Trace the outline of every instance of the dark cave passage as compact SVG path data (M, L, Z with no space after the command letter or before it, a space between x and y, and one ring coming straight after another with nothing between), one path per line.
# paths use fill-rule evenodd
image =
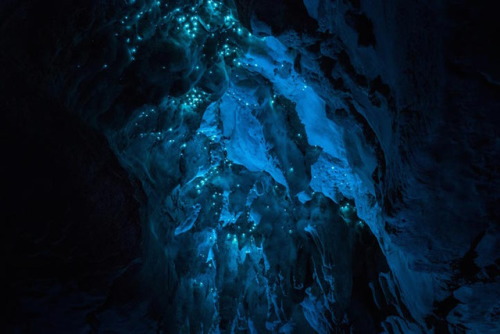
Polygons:
M480 58L458 43L463 33L457 22L465 18L479 33L479 13L447 2L436 5L401 1L262 0L118 1L40 1L4 1L1 8L2 103L7 147L9 181L4 246L9 309L6 333L495 333L498 329L498 190L496 108L500 107L494 53L485 51L490 39L465 36L463 43L483 52Z

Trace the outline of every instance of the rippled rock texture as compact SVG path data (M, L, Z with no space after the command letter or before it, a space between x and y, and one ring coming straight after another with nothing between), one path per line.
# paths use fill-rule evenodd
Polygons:
M500 29L486 2L450 1L443 2L295 0L262 1L70 1L6 1L1 5L2 91L8 150L8 205L4 246L9 310L6 331L24 333L152 333L496 333L500 328L498 235L498 151L499 69L493 44Z

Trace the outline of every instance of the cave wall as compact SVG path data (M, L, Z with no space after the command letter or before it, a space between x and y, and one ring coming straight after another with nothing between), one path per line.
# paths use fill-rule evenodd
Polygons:
M199 325L177 322L178 309L208 325L216 315L224 319L244 317L262 291L257 289L243 308L230 299L239 297L238 291L220 291L226 297L225 308L217 310L210 294L191 284L193 277L202 273L203 282L229 286L265 261L263 256L287 249L290 256L271 259L272 269L254 269L254 275L271 286L284 273L275 267L288 268L290 277L303 271L313 276L308 257L318 261L325 256L337 264L335 284L324 275L312 283L304 274L303 283L326 286L327 306L318 306L319 292L303 289L291 296L276 295L287 303L303 302L301 307L277 310L274 324L266 324L266 309L255 309L254 327L286 332L292 329L285 319L295 318L295 330L325 332L333 329L320 313L329 308L331 320L345 313L351 318L350 326L359 332L495 332L498 326L498 195L497 145L498 69L494 34L499 31L487 2L452 1L437 3L397 1L238 1L228 4L235 25L240 23L245 34L226 32L234 45L222 50L243 63L239 65L218 62L219 45L208 37L205 44L185 41L163 17L182 2L122 1L75 2L7 1L2 4L2 105L7 147L7 175L17 175L8 180L5 248L10 308L8 328L36 332L65 332L68 328L101 331L199 330ZM221 265L217 272L209 274L206 259L187 260L212 248L209 219L197 219L220 214L224 228L234 229L215 256ZM270 210L255 233L269 241L246 247L233 221L254 222L237 203L254 192L249 216ZM237 272L229 259L248 251L256 256L247 262L239 259ZM295 251L311 240L336 244L322 251L308 246ZM210 186L197 195L194 179L201 176ZM203 169L216 161L225 167L214 174ZM214 209L196 205L209 200L215 191ZM195 85L209 94L186 96ZM258 113L248 111L246 102L262 109ZM71 305L84 305L84 311L68 311ZM203 51L216 58L201 58ZM271 196L264 200L261 187ZM279 229L269 221L283 222ZM337 322L338 330L350 325ZM291 281L277 286L291 288ZM183 253L188 246L198 250ZM315 229L323 234L315 240Z
M270 31L281 33L280 39L286 44L303 48L305 54L317 62L322 70L322 77L311 69L311 82L316 82L317 91L324 97L334 94L343 97L351 112L360 114L371 130L367 134L377 148L378 168L373 177L382 211L380 216L367 221L384 249L405 303L416 318L435 325L446 319L458 330L463 327L479 331L495 331L498 318L496 302L487 296L477 306L486 313L475 313L475 320L461 312L468 307L460 305L473 294L497 290L497 260L493 254L498 245L490 241L498 238L498 198L494 195L497 182L495 163L498 159L496 137L498 98L496 51L492 47L497 26L486 12L487 3L450 2L438 3L395 1L379 3L364 1L304 1L304 6L323 34L306 33L301 42L283 27L297 31L297 21L278 19L261 8L265 4L255 3L255 17L271 27ZM300 1L281 2L290 10L302 11ZM492 248L481 256L475 250L482 242Z

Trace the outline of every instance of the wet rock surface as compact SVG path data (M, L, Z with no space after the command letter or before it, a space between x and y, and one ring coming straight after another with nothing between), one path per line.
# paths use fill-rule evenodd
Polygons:
M383 332L394 333L496 333L499 327L498 268L498 147L499 73L494 35L500 30L488 2L451 1L434 4L393 0L384 2L308 0L302 1L135 1L73 2L7 1L1 5L1 101L6 183L5 192L4 275L7 282L7 332L33 333L104 332L214 333L218 332L279 333Z

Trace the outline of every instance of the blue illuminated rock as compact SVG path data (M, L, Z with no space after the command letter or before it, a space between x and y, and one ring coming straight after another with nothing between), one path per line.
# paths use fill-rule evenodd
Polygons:
M66 291L99 276L52 285L55 316L48 315L52 299L32 297L28 288L18 314L37 314L28 325L43 332L63 332L64 324L73 332L250 333L494 333L499 330L497 169L498 148L495 121L488 113L498 107L498 77L458 43L462 21L452 15L477 17L453 6L399 1L332 1L328 0L266 1L165 1L137 0L95 5L71 1L49 11L68 32L68 37L48 24L46 36L63 36L39 52L44 66L27 66L20 78L43 78L42 89L33 82L29 94L48 94L49 100L92 128L81 131L91 147L106 146L86 133L93 131L104 136L123 170L102 172L110 181L110 195L116 185L117 201L106 201L114 214L122 196L128 200L133 187L141 208L129 214L142 226L140 238L122 238L141 250L112 262L98 290ZM94 190L87 201L103 212L107 192ZM488 45L489 40L468 36L468 44ZM75 177L94 173L94 169L77 166ZM124 230L131 230L130 223L116 212L109 221L124 220ZM68 323L61 321L65 302L71 307ZM16 317L8 329L19 329L23 322ZM15 57L9 63L24 64L29 58ZM32 286L44 285L48 280L41 275ZM5 46L22 48L14 38ZM66 155L75 160L69 140ZM93 161L92 154L83 149L86 160ZM80 297L85 307L71 304ZM120 235L118 227L105 235ZM39 100L24 108L35 110ZM115 252L123 253L122 241ZM57 239L48 254L57 248Z

